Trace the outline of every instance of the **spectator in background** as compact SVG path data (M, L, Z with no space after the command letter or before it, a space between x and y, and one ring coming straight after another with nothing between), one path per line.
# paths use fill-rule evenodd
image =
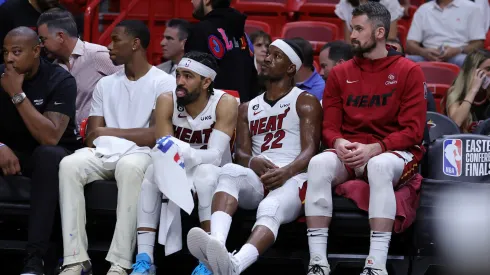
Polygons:
M23 175L31 178L29 224L28 229L28 243L26 247L27 254L21 274L40 275L45 274L43 268L43 258L48 250L53 224L58 203L58 165L62 159L80 146L74 133L75 125L75 114L76 84L75 79L67 72L58 66L51 64L40 58L41 49L36 32L26 27L18 27L8 33L3 44L3 53L6 64L0 66L1 83L0 92L0 166L0 186L8 186L5 182L7 176ZM11 184L16 185L15 177L10 177Z
M294 78L297 87L314 95L319 101L322 100L323 93L325 88L325 82L319 74L317 73L313 64L314 60L313 54L313 50L312 46L309 41L298 37L290 39L293 43L297 44L301 50L303 54L303 61L302 65L296 74Z
M107 275L127 275L127 270L131 269L136 240L136 226L137 204L143 178L146 170L151 161L148 147L155 144L154 124L155 120L153 112L157 98L161 93L174 91L176 87L175 79L166 73L150 65L147 60L146 50L150 42L150 33L146 25L141 21L127 20L118 24L111 34L112 42L108 47L111 60L118 65L124 65L124 70L103 78L98 82L94 91L87 132L86 145L94 148L83 148L62 160L59 171L60 203L64 250L63 269L59 275L70 275L91 274L92 269L87 252L88 246L85 228L85 207L84 186L96 180L116 179L118 191L117 219L113 239L106 260L112 263Z
M488 0L474 0L475 4L479 7L479 9L482 13L483 18L484 22L484 29L486 32L490 30L490 4Z
M395 39L391 39L387 40L387 44L392 46L400 53L404 54L404 49L399 39L397 38Z
M348 44L343 41L338 40L325 44L320 53L319 58L321 71L320 72L324 80L327 80L329 72L337 65L341 64L353 58L352 46Z
M171 75L175 77L176 75L176 69L178 64L182 58L184 54L184 48L191 26L189 22L185 20L181 19L172 19L167 22L163 40L161 42L163 53L163 57L166 61L156 67Z
M192 0L193 8L193 16L201 22L193 26L185 45L185 52L196 51L210 53L217 59L219 67L219 71L214 83L215 89L232 90L239 92L241 102L247 102L256 96L259 90L258 85L257 72L255 68L251 43L244 31L246 16L235 9L230 8L230 0Z
M270 35L265 32L261 30L256 31L250 34L250 39L252 43L253 47L254 55L255 56L254 61L255 67L258 73L259 75L261 71L261 67L264 62L265 57L266 57L269 46L271 43L271 39Z
M88 118L92 98L92 94L98 81L103 77L114 73L121 69L113 64L109 57L109 52L107 48L103 46L82 41L77 36L77 26L73 17L70 12L62 10L55 10L43 13L39 18L38 23L38 31L39 37L47 53L48 57L56 59L55 62L74 76L77 82L76 119L76 126L78 131L82 120Z
M478 50L469 54L466 59L461 70L456 79L453 85L448 91L446 102L446 111L448 116L460 127L463 132L473 132L480 122L490 118L490 51L486 50Z
M431 61L448 62L457 65L461 67L467 54L476 49L482 48L485 40L486 32L484 28L484 21L478 7L474 2L466 0L441 0L426 3L419 7L415 13L407 38L406 52L409 53L408 58L415 62L426 61Z
M347 43L351 43L350 39L350 35L352 31L350 23L352 19L352 11L357 7L362 4L367 3L371 1L380 3L386 7L390 13L391 17L391 21L390 32L387 39L397 38L397 20L401 18L404 14L404 9L397 0L340 0L335 9L335 13L339 18L343 20L345 24L344 29L344 36Z
M23 26L28 27L34 30L37 30L37 20L42 13L52 8L61 7L58 0L8 0L0 6L0 47L1 49L6 34L11 30L17 27ZM4 62L3 57L0 55L0 64Z

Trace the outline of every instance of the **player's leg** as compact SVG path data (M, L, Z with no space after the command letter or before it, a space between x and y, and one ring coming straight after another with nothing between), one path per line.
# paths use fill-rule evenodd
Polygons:
M153 256L157 230L161 212L162 204L162 195L156 183L152 180L154 171L153 165L151 164L146 171L144 179L142 183L140 196L138 201L137 224L137 243L138 253L136 257L136 262L133 266L133 271L130 275L153 275L156 273L156 269L154 265L154 258Z
M116 212L117 218L115 230L109 251L106 258L112 264L107 275L126 274L126 269L131 269L133 261L133 257L136 241L137 215L137 206L142 183L147 168L151 163L151 159L150 155L142 153L136 153L124 156L117 162L115 172L115 178L117 183L118 191L117 208Z
M240 207L247 209L256 209L264 195L262 183L256 174L250 169L234 164L228 164L222 167L218 180L218 184L213 197L212 204L211 227L211 236L200 228L194 228L189 231L187 242L189 250L193 256L200 260L204 264L208 265L208 259L206 253L208 242L212 239L217 239L224 247L228 235L232 220L232 216L236 211L240 201Z
M84 189L85 185L93 181L102 179L107 180L113 178L113 171L107 170L103 167L102 159L96 157L92 149L88 148L84 148L77 151L73 154L64 158L60 163L59 174L60 211L61 215L64 252L63 270L59 275L77 275L83 272L87 274L92 274L87 251L88 245L88 241L85 228L86 220Z
M218 181L218 177L221 171L221 167L209 164L201 164L195 168L193 175L193 179L195 188L197 194L198 202L198 214L202 229L207 232L210 232L211 206L214 192L216 189Z
M343 164L334 152L327 151L313 157L310 161L308 168L308 185L306 193L305 206L305 213L308 227L307 232L310 254L310 261L308 274L328 274L330 270L327 259L327 252L328 230L331 220L333 208L332 201L332 189L333 187L346 181L349 177L349 173Z
M396 201L393 186L398 183L405 166L405 160L397 155L390 153L383 153L369 160L367 166L367 175L370 188L369 211L369 215L371 230L369 258L367 258L365 268L362 274L374 274L368 272L375 272L380 275L388 274L386 270L386 263L396 211Z
M215 240L211 240L208 245L207 251L210 264L215 274L220 271L222 275L231 275L240 274L258 259L258 256L264 253L276 240L280 225L294 221L300 215L302 204L299 195L299 186L297 178L294 178L289 180L282 186L270 192L265 199L262 200L257 210L257 220L250 236L247 242L235 255L229 254L225 247ZM304 175L302 182L306 179L306 175Z

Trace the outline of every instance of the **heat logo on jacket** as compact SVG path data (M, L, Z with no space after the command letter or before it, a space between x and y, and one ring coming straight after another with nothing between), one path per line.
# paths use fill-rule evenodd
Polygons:
M443 146L444 150L443 151L443 174L454 177L458 177L462 175L462 157L463 153L462 140L460 139L445 139Z
M378 94L370 95L358 95L354 96L352 95L348 95L346 105L360 108L376 106L377 107L382 106L386 106L388 102L388 100L393 94L396 90L397 89L392 89L391 92L379 95Z

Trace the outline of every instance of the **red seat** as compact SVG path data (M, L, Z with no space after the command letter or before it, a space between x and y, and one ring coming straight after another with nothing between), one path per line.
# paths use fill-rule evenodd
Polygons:
M485 43L484 46L486 48L490 48L490 31L487 32Z
M403 48L404 47L405 49L406 45L407 33L407 29L402 25L397 25L397 27L398 37Z
M261 30L270 35L271 31L271 26L267 23L259 21L251 20L246 20L245 27L245 32L248 34Z
M144 16L143 20L148 19L149 11L149 1L154 1L153 7L155 10L155 15L156 19L166 20L174 18L174 0L160 0L156 1L152 0L144 0L137 2L135 6L128 13L128 17L137 16ZM120 11L128 9L129 5L132 1L130 0L120 0Z
M333 41L338 39L338 28L335 24L323 22L311 21L302 21L298 22L293 22L285 24L282 30L282 37L287 39L288 38L301 37L307 40L312 44L314 52L318 53L324 45L328 42Z
M407 33L410 28L413 17L418 7L413 5L412 4L409 8L409 12L408 16L404 16L398 20L398 25L401 25L405 27L407 31Z
M246 14L248 19L260 21L269 23L271 27L271 35L275 36L280 34L281 27L286 23L290 12L294 12L290 7L290 2L296 2L293 0L237 0L233 4L234 8Z
M315 68L317 73L320 73L321 69L319 64L316 59L315 61L314 59L314 63L313 64Z
M299 6L298 12L300 13L300 20L304 20L306 16L309 20L315 21L315 19L310 18L316 18L319 20L323 19L326 16L330 16L334 17L336 16L334 12L336 4L340 2L339 0L304 0L303 4Z
M459 72L459 67L453 64L442 62L419 62L418 64L420 65L423 71L426 78L426 82L432 84L443 84L452 85L454 80L457 76Z
M428 88L433 95L436 106L436 109L438 113L444 114L445 106L442 106L442 105L447 94L447 92L450 87L450 85L444 84L427 84Z

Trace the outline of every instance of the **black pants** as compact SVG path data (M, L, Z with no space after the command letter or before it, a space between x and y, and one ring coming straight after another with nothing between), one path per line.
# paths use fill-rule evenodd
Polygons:
M28 253L38 253L44 257L49 247L49 243L52 232L54 220L59 202L59 182L58 178L59 164L64 157L72 153L72 152L60 146L45 146L43 145L36 148L29 158L24 154L18 154L22 170L23 175L31 178L30 211L29 215L28 236L28 242L26 249ZM0 177L0 181L5 180Z

